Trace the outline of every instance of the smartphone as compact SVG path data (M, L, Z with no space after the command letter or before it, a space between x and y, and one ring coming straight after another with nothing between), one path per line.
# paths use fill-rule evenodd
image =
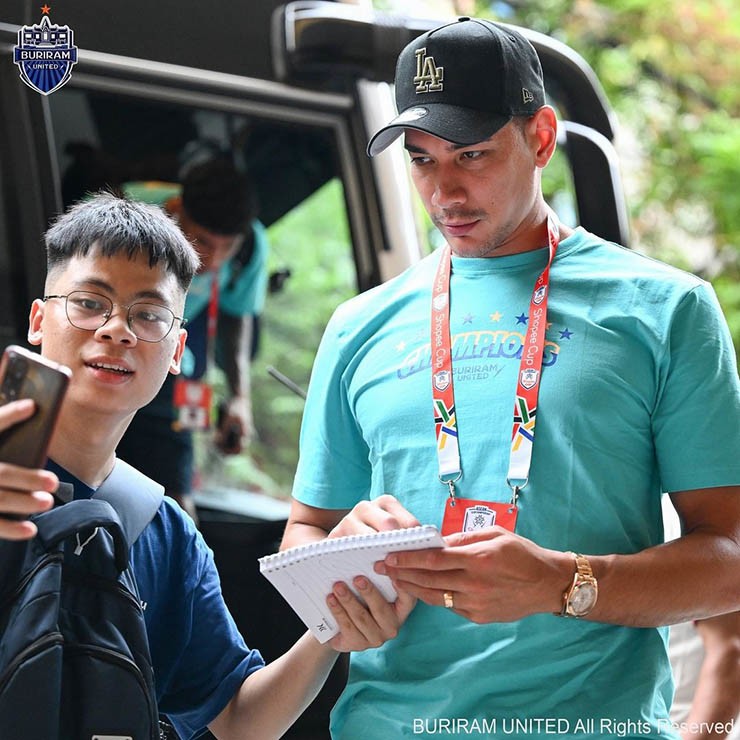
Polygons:
M46 461L48 447L71 375L70 369L19 346L11 345L4 350L0 364L0 405L25 398L31 398L35 401L36 409L32 417L0 433L0 461L31 468L42 468Z

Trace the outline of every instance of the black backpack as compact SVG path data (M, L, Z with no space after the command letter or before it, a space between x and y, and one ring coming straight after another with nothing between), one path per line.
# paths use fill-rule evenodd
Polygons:
M130 547L156 513L163 496L162 487L119 459L113 471L92 499L70 501L32 518L39 530L34 539L22 542L0 541L0 739L9 740L159 740L159 731L154 680L141 602L133 575L128 568Z

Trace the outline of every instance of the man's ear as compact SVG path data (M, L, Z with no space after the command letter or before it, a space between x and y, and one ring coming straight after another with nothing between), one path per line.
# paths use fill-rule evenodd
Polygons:
M181 362L185 347L187 332L185 329L181 328L178 333L178 338L174 353L170 364L169 371L171 374L176 375L180 374L181 370Z
M555 112L552 107L547 105L540 108L532 117L528 130L531 131L534 137L535 155L535 163L538 167L543 168L548 164L555 151L557 140L557 118Z
M29 327L27 335L28 343L34 346L41 346L43 334L42 323L46 303L40 299L35 299L31 305L29 317Z

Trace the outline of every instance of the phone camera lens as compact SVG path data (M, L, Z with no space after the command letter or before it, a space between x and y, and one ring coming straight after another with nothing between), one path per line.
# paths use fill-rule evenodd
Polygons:
M11 371L11 377L16 380L21 380L25 377L27 370L27 362L24 360L17 360L13 364Z
M10 355L8 367L2 385L2 394L7 402L15 400L23 383L22 382L26 376L28 368L28 364L26 360L17 356Z

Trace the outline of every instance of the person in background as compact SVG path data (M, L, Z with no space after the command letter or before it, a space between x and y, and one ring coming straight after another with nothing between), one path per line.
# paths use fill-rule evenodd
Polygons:
M675 692L670 718L680 730L682 740L740 739L740 611L709 618L672 625L670 629L669 654L673 670ZM663 496L663 511L666 542L680 536L681 529L679 518L668 497Z
M192 496L194 473L193 433L213 427L215 446L226 454L238 454L248 443L255 432L252 413L250 373L258 319L264 305L266 289L266 263L268 244L264 227L255 217L255 200L247 177L225 157L216 157L196 163L186 170L181 186L158 182L128 183L123 190L131 198L161 205L177 222L200 256L201 266L188 293L184 313L188 330L182 377L169 376L154 400L138 412L120 443L118 455L165 486L167 493L184 506L195 520L196 514ZM215 419L211 418L214 401L207 370L217 365L224 371L227 394Z
M23 518L51 508L60 480L73 485L75 498L89 498L114 468L116 445L137 410L152 400L168 374L178 374L187 338L182 319L186 290L199 263L197 254L176 225L158 208L101 193L74 206L58 218L45 235L48 268L44 296L32 301L27 339L46 357L71 368L72 377L51 442L47 470L33 470L0 462L0 539L32 539L37 525ZM248 648L224 602L212 553L184 510L165 496L157 513L131 548L130 563L143 604L159 708L182 738L195 738L208 727L219 740L254 738L262 740L281 737L319 691L339 652L376 646L395 634L414 600L404 596L390 606L367 579L354 580L365 603L356 600L346 584L337 584L327 602L342 631L323 646L308 632L285 654L266 667L258 650ZM0 432L30 417L35 408L29 399L0 405Z
M732 339L713 290L706 281L562 223L543 198L541 178L559 139L556 114L546 102L541 66L533 46L511 26L465 17L418 36L399 55L394 83L398 115L371 138L368 151L373 157L402 137L420 199L447 244L398 277L339 306L327 327L311 373L291 509L282 548L341 535L422 524L441 526L447 548L392 554L375 567L418 602L396 639L371 652L352 655L348 684L332 714L332 736L338 740L368 740L458 733L473 737L545 736L676 739L669 716L672 688L666 625L740 610L740 385ZM668 492L684 523L684 536L664 545L660 496Z

